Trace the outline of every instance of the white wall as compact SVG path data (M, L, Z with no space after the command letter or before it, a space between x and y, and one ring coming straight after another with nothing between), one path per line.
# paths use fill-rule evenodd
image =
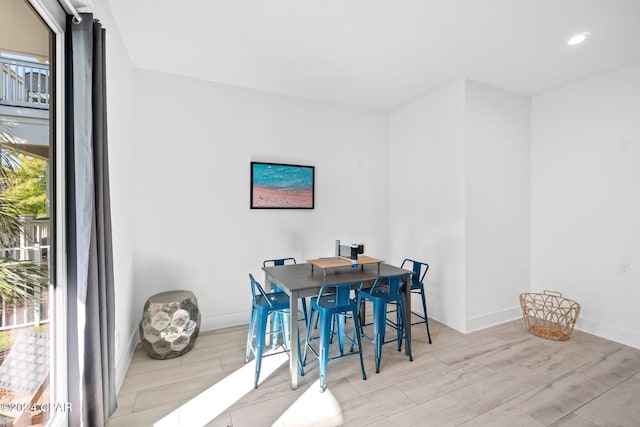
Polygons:
M135 178L131 183L135 189L135 305L141 309L146 299L157 292L175 289L189 289L197 295L202 314L202 329L212 329L248 323L250 304L249 272L262 282L262 259L292 256L300 261L333 254L335 238L350 242L365 241L368 254L386 259L388 255L389 204L388 200L387 125L386 115L362 111L144 70L135 70L136 109ZM314 165L316 169L315 210L249 210L250 164L252 160Z
M521 317L518 294L530 291L530 220L531 216L530 189L531 158L530 151L530 98L519 95L466 79L465 114L465 151L466 227L466 275L466 332L479 329Z
M600 336L640 348L640 322L637 315L640 298L640 253L638 246L640 234L640 63L534 97L532 107L532 205L532 288L536 290L553 289L581 304L582 310L576 327ZM621 264L628 266L629 275L620 274ZM630 144L629 151L622 151L626 143Z
M429 315L455 329L466 332L520 317L518 294L529 290L530 264L530 103L528 98L468 80L461 80L391 113L389 125L390 173L390 233L392 261L399 262L406 257L423 260L431 264L426 283Z
M106 1L96 0L93 3L95 15L107 30L106 71L108 82L107 88L110 180L113 241L115 295L115 312L116 382L118 390L124 379L137 339L135 332L141 315L141 308L135 305L134 297L133 266L134 207L132 182L135 165L133 160L134 132L134 104L133 67L112 17Z
M429 315L455 329L464 331L465 307L465 250L464 113L465 82L461 80L437 91L391 113L389 118L390 220L391 262L400 263L406 257L426 262L431 265L426 278L427 298ZM415 308L420 307L416 299L412 304Z

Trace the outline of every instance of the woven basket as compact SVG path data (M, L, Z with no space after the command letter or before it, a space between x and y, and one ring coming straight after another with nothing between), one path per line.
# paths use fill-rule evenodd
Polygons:
M574 301L563 297L561 293L546 290L542 293L526 293L520 294L520 302L523 312L523 316L526 327L533 334L544 338L561 341L568 340L571 336L576 321L580 311L580 305Z

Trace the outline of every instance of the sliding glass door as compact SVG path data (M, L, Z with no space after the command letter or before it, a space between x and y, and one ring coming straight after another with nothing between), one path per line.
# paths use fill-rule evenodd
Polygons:
M62 108L60 70L64 22L64 14L55 0L4 0L0 19L0 148L0 425L62 424L69 409L66 403L66 382L64 333L65 315L64 309L65 293L63 269L58 268L60 254L64 253L60 230L64 226L60 209L63 193L59 190L63 166L61 152L62 130L60 112Z

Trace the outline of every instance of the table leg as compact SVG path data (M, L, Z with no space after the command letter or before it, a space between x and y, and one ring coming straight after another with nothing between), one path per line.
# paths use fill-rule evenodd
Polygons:
M365 324L366 316L366 303L364 299L362 299L358 308L359 318L360 325L364 325Z
M269 275L265 272L264 283L264 288L266 292L271 292L273 288L273 287L272 281Z
M272 327L272 322L268 322L266 328L265 344L265 348L271 346L273 337L272 337L271 333ZM265 272L264 284L264 288L266 292L272 292L273 288L273 285L270 276ZM271 315L274 316L274 314Z
M297 390L299 378L298 361L300 356L299 353L300 339L299 335L298 309L297 311L299 296L299 291L291 291L290 294L290 336L290 386L292 390Z

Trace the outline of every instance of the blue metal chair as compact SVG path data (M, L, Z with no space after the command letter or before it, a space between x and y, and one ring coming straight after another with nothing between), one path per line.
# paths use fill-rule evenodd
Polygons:
M409 280L409 273L393 276L381 276L375 279L371 288L367 289L362 289L358 294L358 307L366 300L373 302L373 337L370 337L365 334L363 329L361 329L362 335L374 343L374 352L376 369L376 373L379 373L383 345L389 343L394 342L398 342L398 351L401 351L402 340L405 340L409 356L409 360L413 361L410 344L407 333L407 328L410 327L404 303L404 299L401 289ZM396 313L396 322L394 323L387 320L387 305L391 303L396 304L397 308ZM397 333L396 338L385 342L387 324L396 329Z
M292 257L287 257L289 258L274 259L266 260L263 261L263 267L279 266L288 265L293 265L297 264L296 259ZM274 284L274 288L276 287Z
M319 369L320 391L324 392L326 388L326 376L328 361L344 357L359 354L363 380L367 379L363 360L360 333L360 327L358 313L358 306L355 300L351 298L351 290L357 286L356 295L362 286L362 282L340 284L328 284L321 287L317 296L311 298L310 311L306 329L306 342L299 372L304 375L308 351L311 350L319 360ZM337 317L339 349L340 355L330 356L330 351L333 319ZM354 337L345 335L345 321L348 314L354 321ZM319 337L312 337L314 315L317 311L319 318ZM344 353L344 337L351 342L351 348L349 353ZM312 343L316 340L320 341L316 349ZM353 350L357 345L357 353Z
M245 363L249 361L252 353L255 357L255 379L254 388L258 387L261 364L264 351L266 335L276 336L279 334L283 334L283 344L284 350L273 354L278 354L284 351L289 351L290 340L288 335L289 307L289 296L283 292L278 292L266 293L262 286L249 274L251 284L252 298L252 309L247 340ZM272 328L270 332L267 332L268 317L272 314L278 314L279 323L278 328Z
M263 267L281 266L288 265L293 265L297 264L296 259L292 257L287 257L287 258L264 260L263 263ZM303 309L298 312L302 311L303 318L298 320L303 321L306 326L308 314L307 306L305 298L301 298L302 308ZM278 315L272 317L273 326L274 328L279 321ZM281 290L277 285L273 284L271 289L275 292L280 292ZM278 342L274 342L273 344L274 348L277 343Z
M429 268L429 264L422 262L406 258L402 263L401 268L405 268L405 263L414 273L411 279L411 293L420 293L421 297L423 311L423 315L415 311L411 312L422 320L412 323L414 325L425 323L428 335L429 345L432 341L430 334L428 321L426 299L424 285L424 279Z

